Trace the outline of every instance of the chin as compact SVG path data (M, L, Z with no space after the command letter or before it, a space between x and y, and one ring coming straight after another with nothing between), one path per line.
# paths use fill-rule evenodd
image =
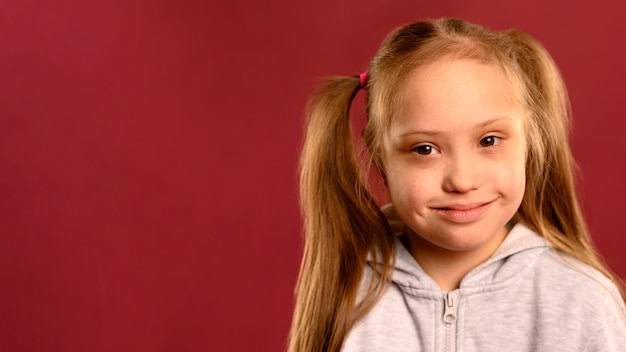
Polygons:
M506 230L503 224L501 230L493 228L486 231L484 226L480 226L469 228L451 228L441 229L433 233L421 232L425 235L420 235L420 232L415 232L418 242L428 242L423 244L434 246L450 251L461 252L474 251L489 247L497 248L504 236Z

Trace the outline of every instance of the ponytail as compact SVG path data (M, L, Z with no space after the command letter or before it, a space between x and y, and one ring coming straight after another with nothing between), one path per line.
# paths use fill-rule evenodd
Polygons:
M309 102L307 110L307 124L300 168L300 196L305 235L304 254L296 290L296 305L289 340L288 351L339 351L352 326L373 304L382 291L393 259L393 242L389 227L374 198L366 186L366 178L360 169L354 146L349 114L351 102L360 88L359 77L334 77L323 82ZM379 271L381 278L371 280L365 299L357 304L357 295L361 282L361 276L369 254L383 263Z
M576 166L568 144L571 109L565 86L557 67L543 46L529 35L513 30L503 33L511 50L510 54L520 69L523 83L527 86L525 90L530 113L527 129L528 133L527 182L524 198L518 214L522 220L544 236L554 249L577 259L593 267L620 286L620 280L610 270L593 245L577 198L574 171Z

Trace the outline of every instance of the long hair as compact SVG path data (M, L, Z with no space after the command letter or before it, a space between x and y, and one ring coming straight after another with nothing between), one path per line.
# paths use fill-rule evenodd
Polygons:
M440 19L409 24L396 29L384 41L370 64L367 86L367 123L362 135L373 163L385 179L385 162L382 156L385 135L402 105L402 90L411 71L439 59L470 59L497 66L503 69L520 104L528 111L525 127L527 138L526 185L524 197L516 217L543 236L555 251L571 256L601 272L620 286L618 278L612 274L592 245L576 194L573 159L568 144L570 106L563 81L555 64L541 44L524 33L514 30L496 32L456 19ZM360 168L354 146L349 117L350 105L359 88L359 79L355 77L332 77L322 83L309 102L304 144L301 156L301 208L304 221L305 249L296 292L297 299L289 340L288 351L339 351L351 328L376 302L389 282L394 264L395 240L390 228L367 184L366 172ZM362 273L369 254L382 264L370 280L364 297L357 299L357 293L363 282Z
M349 119L349 105L359 86L359 78L348 77L330 79L318 89L308 107L308 123L301 159L301 206L306 237L305 250L297 287L297 300L290 337L289 351L335 351L340 348L352 322L359 318L359 311L366 312L384 287L382 281L373 282L366 298L357 305L356 300L361 276L368 254L379 255L372 249L379 249L380 260L385 263L381 271L381 276L387 278L393 251L393 238L386 222L373 197L367 189L365 176L361 170L355 152Z

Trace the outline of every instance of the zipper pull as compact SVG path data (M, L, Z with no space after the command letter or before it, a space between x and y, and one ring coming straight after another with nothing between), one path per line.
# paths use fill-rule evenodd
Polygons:
M457 315L458 301L457 303L458 295L454 292L449 292L444 295L444 313L443 317L444 323L449 324L453 323L457 320Z

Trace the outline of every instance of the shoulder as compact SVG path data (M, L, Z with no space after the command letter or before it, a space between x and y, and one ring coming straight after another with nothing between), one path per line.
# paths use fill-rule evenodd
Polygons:
M553 310L567 326L572 322L579 326L579 331L588 337L587 341L589 350L626 351L626 308L620 292L615 283L596 269L569 256L551 250L543 253L534 269L533 282L545 311Z
M402 291L396 284L387 282L382 295L363 317L355 323L345 340L342 351L357 351L361 352L368 351L386 351L392 345L395 351L412 351L421 344L415 333L414 319L412 311L408 308ZM379 279L381 275L369 265L365 265L357 300L361 302L368 293L370 281Z
M550 286L555 290L572 293L573 298L577 297L587 299L615 298L623 303L618 289L615 283L599 271L592 267L568 255L551 250L543 252L535 268L534 273L536 278L543 281L542 283Z
M512 267L516 270L530 269L527 275L521 275L532 280L535 288L543 287L550 290L555 296L570 295L572 300L576 298L585 299L599 299L612 297L623 304L623 300L615 283L598 270L564 253L551 249L545 239L525 225L520 223L510 232L507 244L512 255L504 258L507 263L518 259L519 263L515 265L505 263L501 266Z

